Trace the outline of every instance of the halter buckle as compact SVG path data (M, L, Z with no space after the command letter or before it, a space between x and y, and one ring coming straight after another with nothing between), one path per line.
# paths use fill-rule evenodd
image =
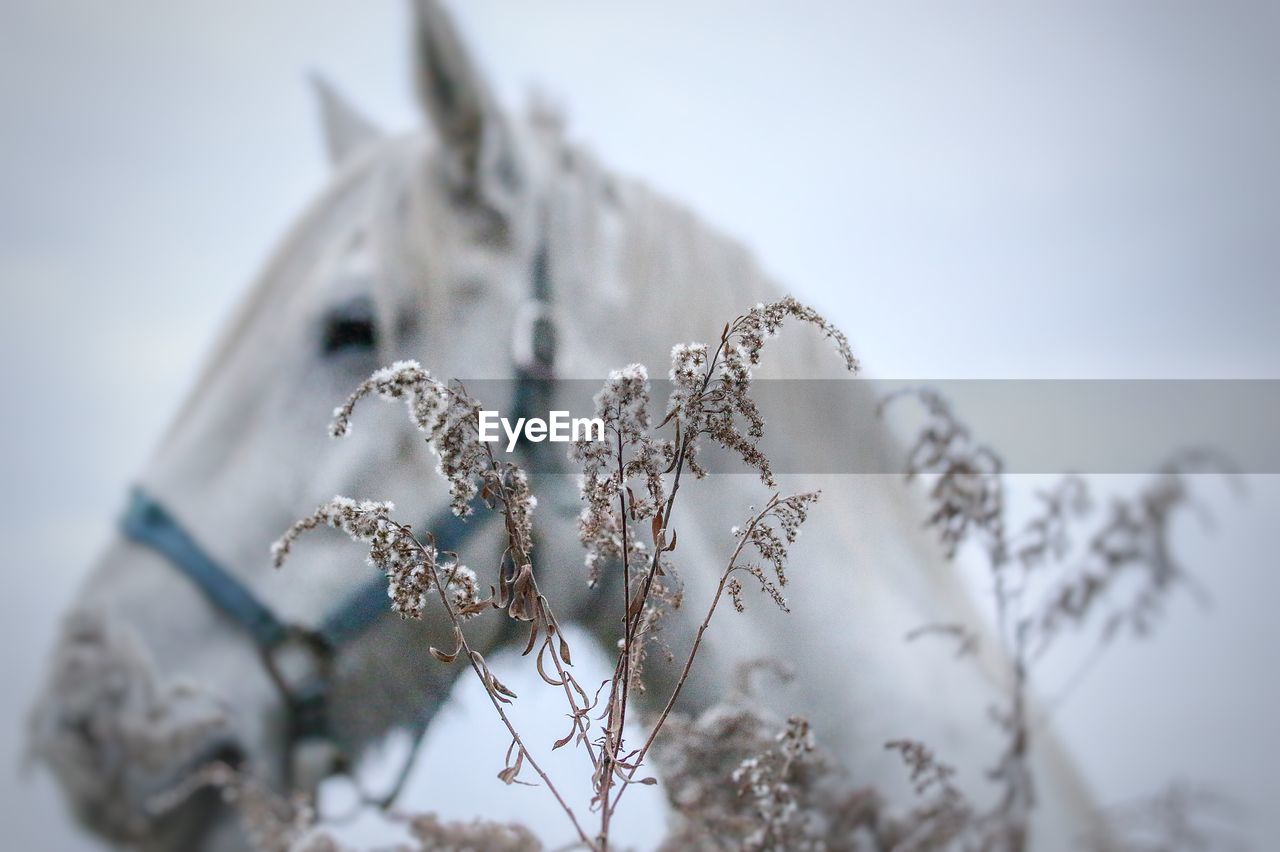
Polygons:
M524 301L517 310L513 330L513 362L519 374L538 379L553 379L557 347L557 330L550 304L544 300L535 298Z
M319 633L295 626L288 629L283 639L262 651L265 668L284 696L290 712L291 737L295 740L327 736L327 701L332 671L333 648Z

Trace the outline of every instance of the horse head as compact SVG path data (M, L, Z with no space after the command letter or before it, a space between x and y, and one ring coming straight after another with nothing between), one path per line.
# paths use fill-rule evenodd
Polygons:
M431 628L379 617L338 649L326 649L329 748L318 757L297 754L291 670L318 667L306 640L343 601L358 596L370 573L342 542L318 540L306 545L305 572L271 570L269 544L307 507L336 493L366 494L374 487L424 519L445 504L443 493L422 487L433 464L423 443L371 415L351 439L334 445L323 428L336 404L378 366L413 357L444 377L510 378L524 337L535 275L548 250L544 121L517 122L503 114L440 7L425 1L417 5L417 86L431 132L385 135L322 81L317 85L334 177L281 243L228 326L138 483L139 490L122 531L97 561L67 621L33 725L35 751L60 779L82 821L109 838L167 848L242 843L211 797L198 795L174 811L156 815L156 798L212 759L251 766L275 785L307 787L395 725L421 725L448 692L452 674L413 664L384 649L431 641ZM210 564L218 582L267 609L284 638L249 631L237 610L211 602L208 587L174 565ZM468 544L484 554L485 535ZM181 544L156 546L168 534Z

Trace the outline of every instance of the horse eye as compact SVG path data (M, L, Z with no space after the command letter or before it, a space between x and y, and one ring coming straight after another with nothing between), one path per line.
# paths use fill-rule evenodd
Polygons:
M333 307L327 314L324 321L322 341L322 351L326 356L333 355L346 351L373 351L377 345L377 330L372 300L365 296L360 296Z

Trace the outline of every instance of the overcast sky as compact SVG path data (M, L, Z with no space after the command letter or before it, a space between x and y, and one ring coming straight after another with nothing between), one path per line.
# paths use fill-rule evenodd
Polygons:
M611 163L674 194L746 241L793 291L830 311L876 377L1279 377L1280 97L1280 6L1238 2L918 3L711 1L469 0L451 5L506 102L517 103L534 84L565 106L573 134ZM406 10L398 0L175 3L168 0L8 0L0 8L0 369L5 394L0 529L11 547L0 644L17 687L0 704L0 768L16 760L19 724L59 613L86 562L105 539L126 482L140 468L230 305L327 172L305 74L322 70L386 127L402 131L420 122L408 82ZM1270 768L1279 754L1268 671L1278 639L1267 608L1278 590L1264 535L1280 503L1275 482L1258 478L1250 505L1222 523L1219 540L1188 545L1210 563L1214 611L1181 610L1168 638L1105 664L1059 720L1095 784L1111 797L1153 788L1174 774L1224 783L1253 803L1259 831L1277 826ZM60 817L49 782L0 782L7 829L19 838ZM1094 698L1122 693L1126 683L1144 696L1115 707ZM1120 728L1132 759L1107 761Z

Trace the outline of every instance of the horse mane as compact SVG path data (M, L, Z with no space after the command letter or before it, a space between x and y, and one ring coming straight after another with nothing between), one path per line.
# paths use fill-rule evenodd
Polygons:
M697 340L714 343L723 325L759 302L772 302L785 293L746 244L707 222L689 207L636 178L620 176L601 164L588 147L565 140L563 117L539 101L532 104L529 121L551 153L552 168L560 171L549 182L553 274L563 305L590 306L591 329L629 329L624 339L635 350L620 354L626 361L643 361L654 376L665 376L673 343ZM820 378L848 376L816 335L800 334L774 346L761 376ZM575 378L603 378L598 369Z

